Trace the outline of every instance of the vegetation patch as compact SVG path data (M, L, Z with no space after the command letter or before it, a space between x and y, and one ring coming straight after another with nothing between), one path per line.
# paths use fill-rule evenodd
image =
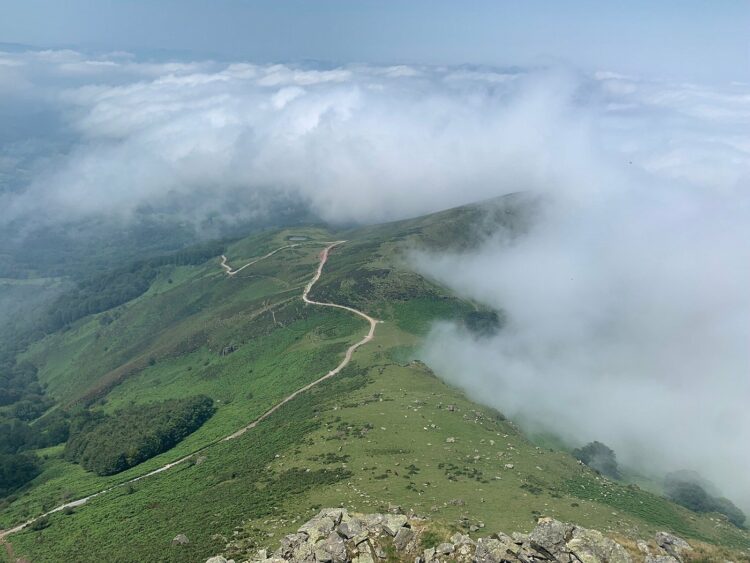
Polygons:
M215 413L212 399L206 396L197 396L192 398L169 400L154 404L129 408L117 411L112 415L87 411L80 413L71 423L71 434L65 449L65 458L79 463L86 469L101 475L111 475L126 470L171 448L197 429Z

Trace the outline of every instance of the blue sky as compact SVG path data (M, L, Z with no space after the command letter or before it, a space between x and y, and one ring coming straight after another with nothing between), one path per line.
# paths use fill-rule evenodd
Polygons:
M93 49L124 49L153 55L159 53L190 58L207 56L263 62L314 60L333 62L529 65L561 62L585 69L604 69L655 77L713 82L746 81L750 75L750 2L743 0L631 0L627 1L559 0L456 1L434 0L393 1L349 0L67 0L1 0L0 5L0 42L13 42L45 47L66 46Z

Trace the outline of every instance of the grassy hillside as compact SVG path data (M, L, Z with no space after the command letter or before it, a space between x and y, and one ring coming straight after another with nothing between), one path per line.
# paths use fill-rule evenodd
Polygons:
M28 528L9 537L14 553L38 561L126 561L143 560L196 561L223 550L228 538L239 539L248 548L272 544L323 505L341 505L369 513L393 503L425 513L448 530L483 524L486 530L529 530L541 514L636 538L667 528L683 536L735 547L750 546L747 534L718 517L696 515L640 488L608 481L574 460L569 454L532 445L502 414L473 404L459 391L443 384L419 359L419 344L434 319L467 319L479 309L408 270L409 248L465 248L496 228L520 234L528 223L531 202L516 196L490 204L466 207L412 220L337 233L314 228L273 231L239 240L225 251L232 265L237 266L301 237L300 246L277 253L229 278L221 272L218 257L198 266L163 266L145 294L112 310L89 316L33 345L24 355L58 404L53 411L86 408L112 413L124 407L198 395L210 396L218 410L201 427L170 450L122 473L101 478L62 458L62 445L42 450L43 471L29 486L2 504L0 527L7 527L62 503L125 481L199 450L191 461L128 486L119 487L74 510L54 514L35 529ZM283 406L266 420L234 441L219 440L256 418L293 391L320 377L339 363L347 347L365 335L367 323L349 312L303 304L299 296L314 272L323 240L348 239L333 252L311 298L353 306L382 320L373 342L356 351L353 362L340 374ZM189 545L170 547L170 540L180 532L190 537Z

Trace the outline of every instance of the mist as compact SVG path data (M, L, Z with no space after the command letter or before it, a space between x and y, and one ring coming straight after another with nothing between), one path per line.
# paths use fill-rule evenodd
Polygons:
M750 414L745 403L750 394L750 214L750 84L717 86L660 82L603 71L593 74L566 67L524 68L286 64L144 61L126 53L90 55L73 51L0 52L0 226L21 232L84 221L132 223L145 213L163 213L200 226L213 216L232 223L272 217L289 202L332 224L370 223L413 216L516 191L540 193L545 204L530 232L520 239L489 238L468 254L414 256L418 270L472 300L506 312L509 324L494 337L478 339L449 324L435 325L422 353L440 376L466 390L476 400L495 406L534 431L555 432L572 445L599 439L614 448L622 462L653 473L694 468L750 508L750 485L745 475L750 456Z
M746 510L750 508L749 449L742 445L750 442L750 377L750 207L747 144L749 96L731 112L707 101L691 106L685 95L651 94L648 98L670 106L640 110L598 120L573 147L559 147L576 163L539 191L543 202L530 231L520 238L500 234L482 241L474 251L458 254L414 254L417 270L475 302L505 312L508 324L492 337L477 337L454 323L438 323L432 330L421 354L442 378L465 390L473 399L500 409L530 432L557 436L573 448L597 439L614 448L621 464L660 481L667 472L686 469L699 472ZM735 119L745 127L745 133L737 132Z

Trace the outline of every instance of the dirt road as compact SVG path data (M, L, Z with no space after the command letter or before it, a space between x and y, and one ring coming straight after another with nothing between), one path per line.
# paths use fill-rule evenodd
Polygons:
M166 471L184 462L219 442L231 440L240 436L267 418L284 405L305 392L342 371L350 362L355 350L373 339L377 324L381 322L358 310L347 306L310 300L309 294L315 284L319 281L331 250L347 241L335 241L328 244L319 255L319 264L313 277L304 288L302 299L307 303L312 305L342 309L346 310L367 320L369 324L369 329L365 337L348 348L342 361L333 369L323 376L292 393L245 427L192 453L177 460L164 465L150 472L82 498L61 505L37 517L12 528L0 532L0 543L3 543L8 536L23 529L38 519L58 512L70 507L74 508L85 504L91 499L105 494L117 488L125 486ZM282 250L299 246L299 244L294 244L281 247L259 258L254 260L235 270L228 265L226 256L221 256L221 266L227 275L232 276L249 266L269 257Z

